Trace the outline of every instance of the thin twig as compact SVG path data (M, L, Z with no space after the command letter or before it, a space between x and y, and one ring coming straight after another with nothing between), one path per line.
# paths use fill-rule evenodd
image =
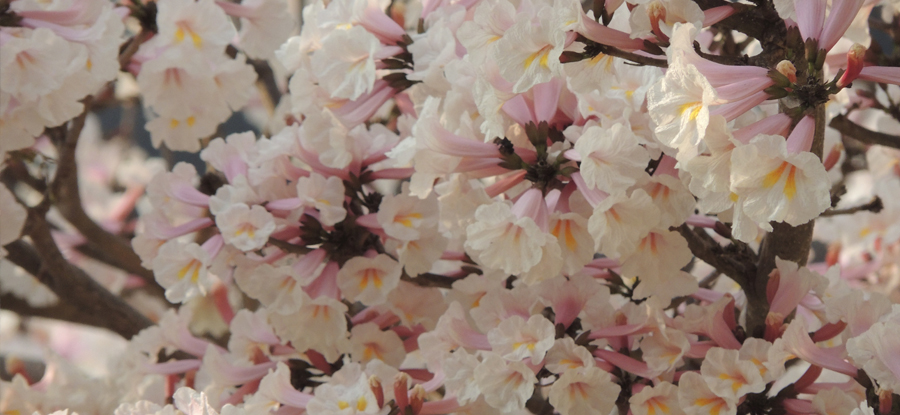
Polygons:
M822 217L827 217L851 214L862 211L870 211L874 213L880 212L884 207L882 200L876 195L871 201L865 204L849 208L841 209L831 209L827 210L820 215Z
M875 145L880 145L893 148L900 149L900 136L883 133L870 130L851 121L845 116L839 114L830 121L829 126L837 130L843 134L866 144Z
M607 55L628 60L641 65L658 67L661 68L668 68L668 63L666 59L659 59L624 51L611 46L601 45L600 51Z

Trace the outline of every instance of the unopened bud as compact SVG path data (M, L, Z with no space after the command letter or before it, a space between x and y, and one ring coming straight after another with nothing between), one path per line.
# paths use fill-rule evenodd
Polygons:
M783 324L784 315L780 313L774 313L770 312L765 319L765 330L764 339L772 343L782 335L786 328Z
M384 394L382 385L380 381L377 376L371 376L368 381L370 389L371 389L375 397L378 408L382 408L384 404Z
M395 401L402 414L409 404L408 393L408 385L409 375L403 372L399 372L394 378L393 388Z
M624 325L628 324L628 319L626 315L620 311L616 311L615 316L614 314L615 324L619 326Z
M825 260L826 266L830 267L838 263L842 247L840 243L835 243L830 245L829 245L826 253Z
M30 385L34 383L27 373L24 361L17 357L13 356L8 356L5 360L5 370L8 374L13 375L17 374L23 377L26 382Z
M796 83L797 79L796 74L796 68L791 61L787 60L781 60L776 66L776 70L783 75L792 83Z
M667 43L669 39L668 36L664 34L660 28L659 21L666 21L666 8L660 1L655 0L649 4L647 8L647 13L653 33L662 41Z
M843 143L838 143L832 147L825 159L823 164L826 171L829 171L837 164L844 149Z
M426 392L423 386L418 384L413 387L409 399L409 406L411 410L412 415L418 415L421 411L424 403Z
M879 414L890 414L893 404L893 394L891 390L883 389L879 389L878 393L879 401Z
M855 80L859 75L864 65L864 58L867 50L863 45L856 43L850 49L847 54L847 67L845 72L837 83L837 86L842 87L842 88L847 86Z
M779 286L780 282L780 271L776 268L769 274L769 278L766 289L767 301L771 304L774 298Z
M406 6L401 2L392 2L391 5L390 15L391 19L395 21L400 27L405 27L405 18Z

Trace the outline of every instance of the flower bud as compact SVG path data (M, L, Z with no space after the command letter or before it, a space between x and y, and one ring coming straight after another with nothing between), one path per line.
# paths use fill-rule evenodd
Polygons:
M782 60L776 65L776 69L779 73L783 75L792 83L797 83L796 68L791 61L787 60Z
M418 384L413 387L409 399L409 406L411 410L412 415L418 415L421 411L424 403L426 392L423 386Z
M408 391L408 383L409 377L406 373L400 372L394 378L393 388L394 390L395 401L402 414L409 404Z
M850 49L847 54L847 68L843 75L837 83L837 87L846 87L858 77L864 66L864 59L867 49L860 44L856 43Z
M382 408L384 404L384 394L382 385L380 381L377 376L371 376L368 381L370 388L375 396L378 408Z

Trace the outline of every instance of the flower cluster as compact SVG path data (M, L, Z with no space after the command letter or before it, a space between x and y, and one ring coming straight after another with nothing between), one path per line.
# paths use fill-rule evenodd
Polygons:
M50 355L42 378L29 373L22 360L10 359L0 403L2 413L103 414L530 414L900 414L900 168L900 60L869 37L867 19L890 29L885 44L899 45L897 4L852 0L739 3L683 0L599 1L586 7L574 0L314 1L303 8L299 35L283 0L160 0L115 7L105 0L14 1L1 7L3 184L0 188L3 297L19 315L54 316L111 329L126 338L100 378L92 378L65 359ZM86 115L101 102L118 105L115 96L139 98L153 145L199 155L166 168L104 140ZM247 105L258 114L268 102L269 117L254 131L222 133L221 124ZM39 330L0 325L0 333L21 334ZM57 353L78 357L76 347L57 347Z

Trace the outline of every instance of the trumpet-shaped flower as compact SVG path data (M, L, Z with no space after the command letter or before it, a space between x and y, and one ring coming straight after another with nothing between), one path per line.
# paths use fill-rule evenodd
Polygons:
M612 381L609 373L597 367L585 367L566 371L550 386L549 399L552 406L562 415L607 414L611 412L615 406L616 397L618 397L621 387Z
M768 222L785 222L793 226L804 224L831 206L830 187L824 167L817 157L810 152L789 153L784 138L780 136L759 135L747 145L735 148L732 153L731 191L738 196L744 213L767 231L772 229Z

